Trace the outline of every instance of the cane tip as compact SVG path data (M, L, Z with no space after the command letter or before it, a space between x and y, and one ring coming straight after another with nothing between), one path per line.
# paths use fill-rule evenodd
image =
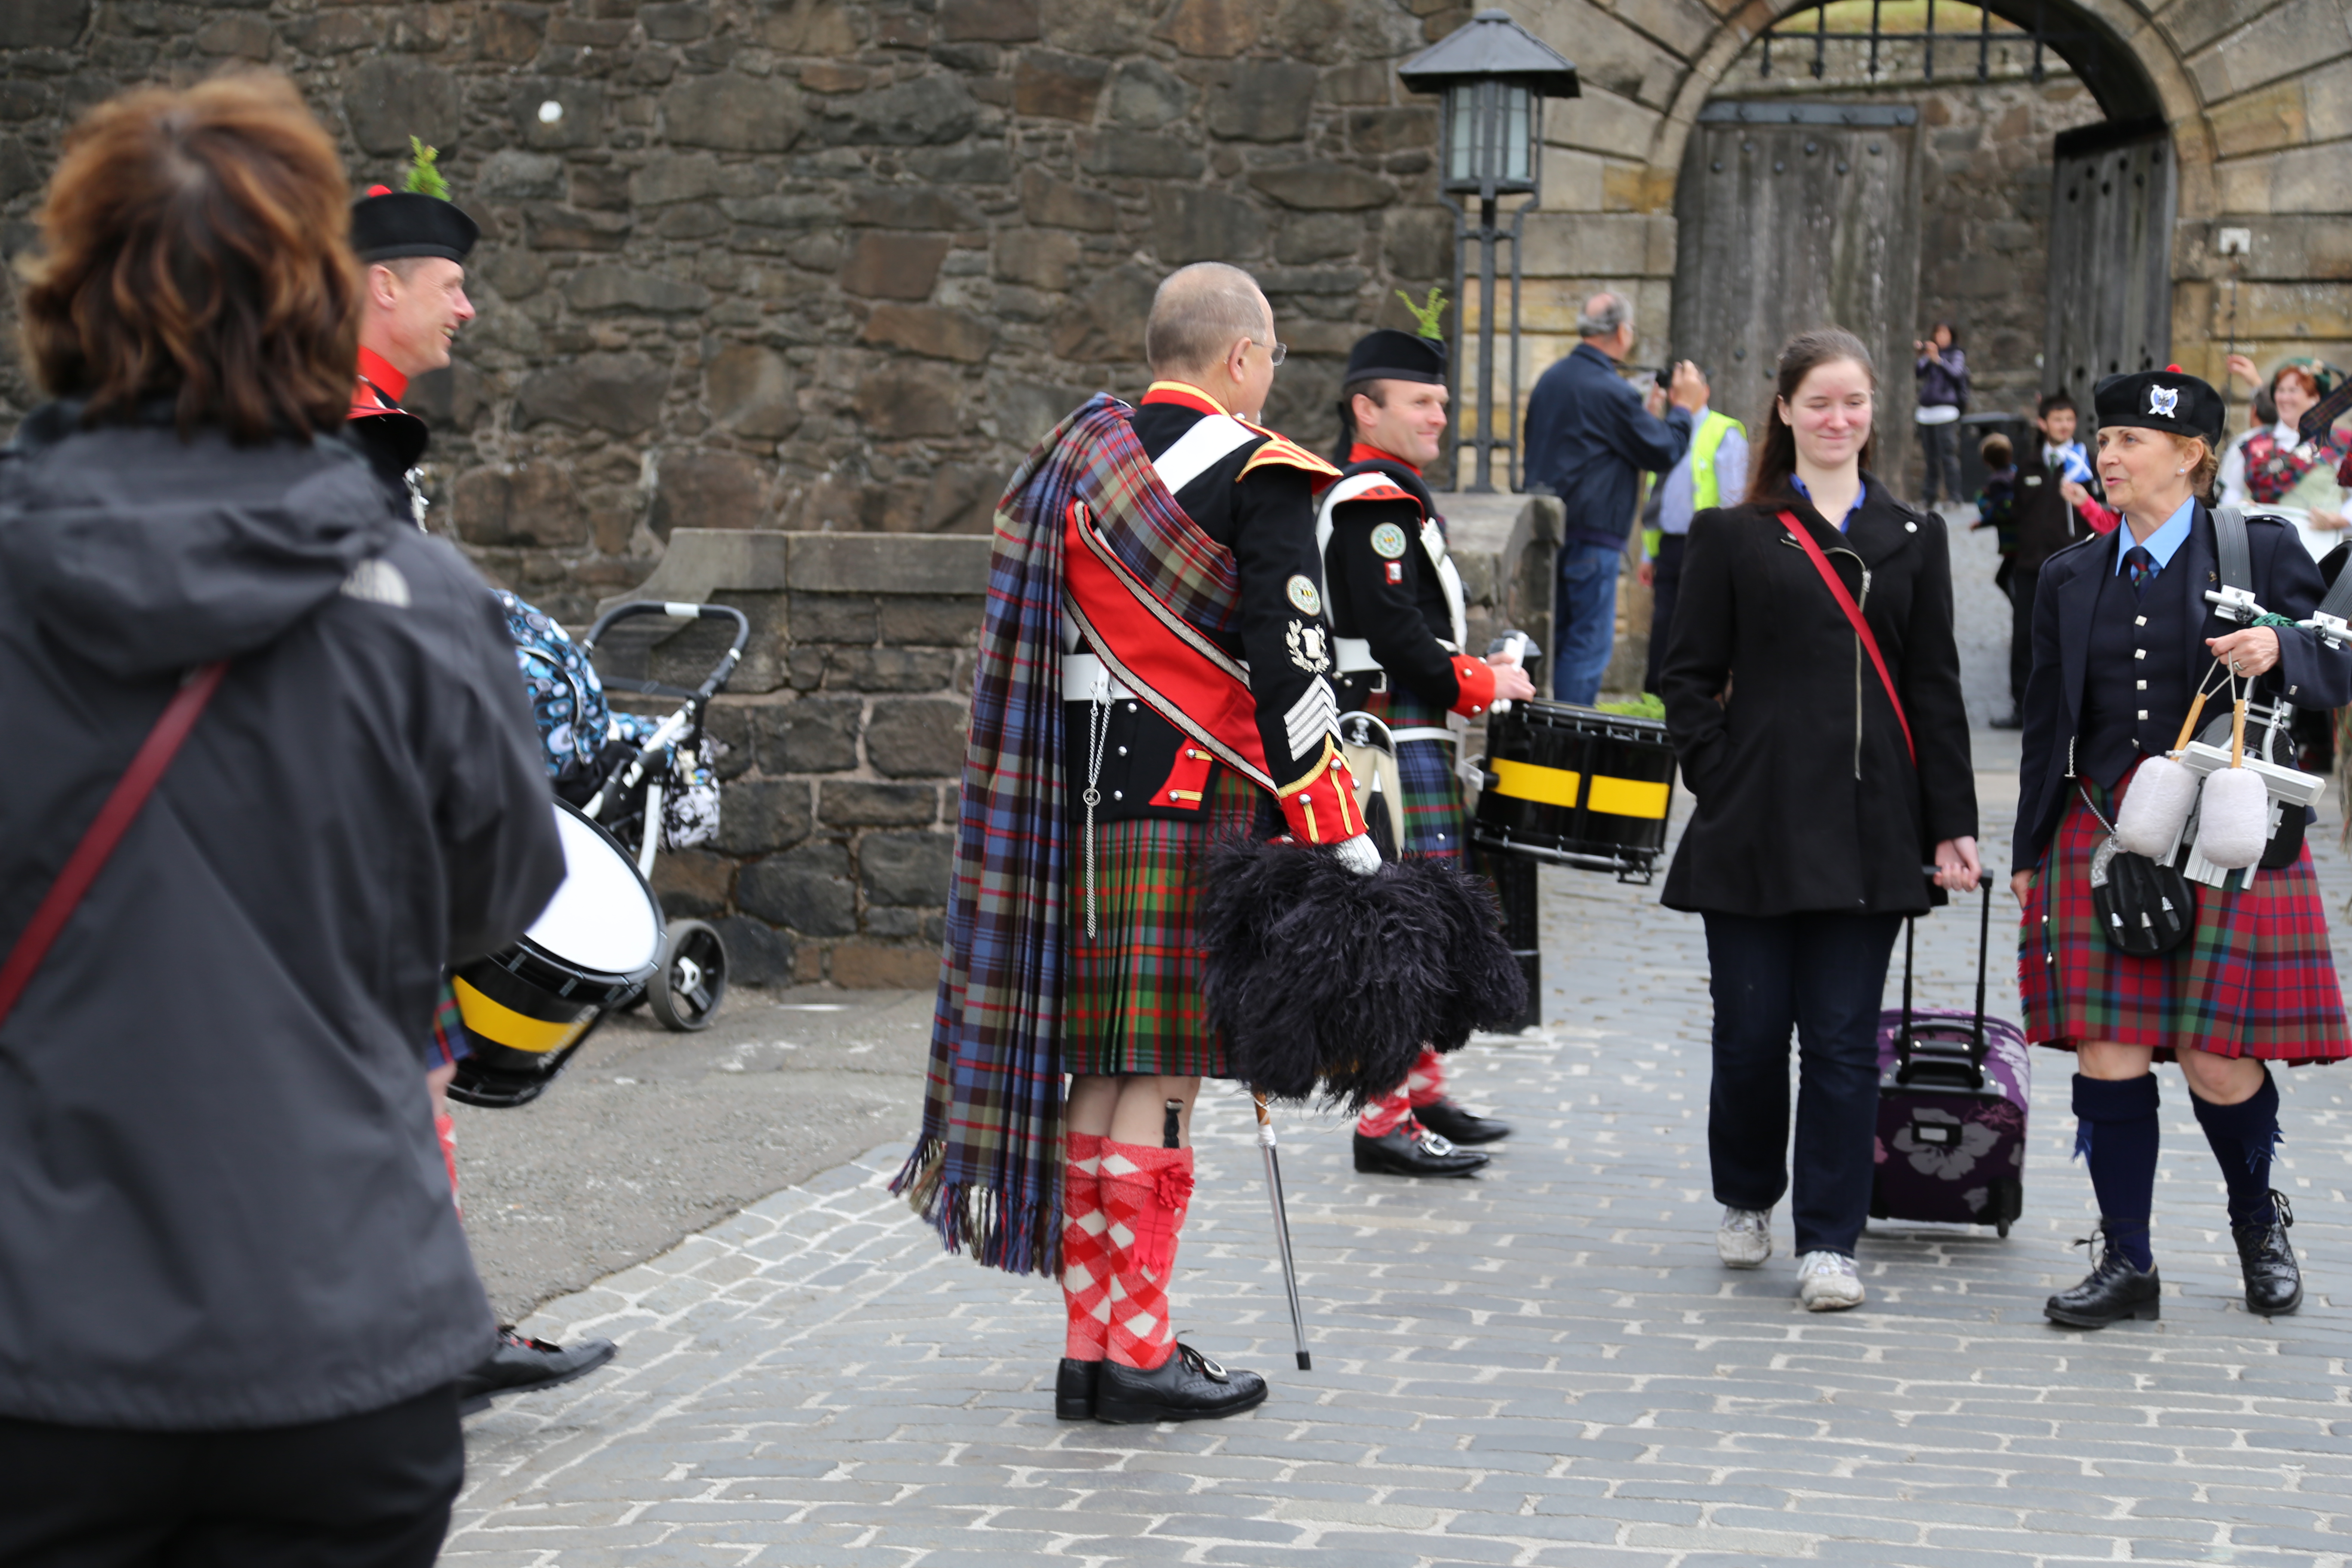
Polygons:
M1298 1351L1296 1355L1298 1369L1302 1371L1311 1371L1311 1358L1309 1352L1303 1351Z

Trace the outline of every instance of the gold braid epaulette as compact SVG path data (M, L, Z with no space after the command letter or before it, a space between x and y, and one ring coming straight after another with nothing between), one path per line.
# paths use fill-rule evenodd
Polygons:
M1237 479L1244 479L1262 466L1281 466L1297 468L1308 474L1314 490L1319 491L1340 477L1339 469L1327 460L1282 436L1244 420L1244 426L1268 437L1246 460Z

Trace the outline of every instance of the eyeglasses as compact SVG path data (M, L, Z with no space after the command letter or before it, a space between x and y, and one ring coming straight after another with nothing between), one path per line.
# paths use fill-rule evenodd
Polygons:
M1277 367L1284 363L1286 357L1286 345L1279 342L1267 343L1253 338L1244 341L1268 348L1270 364Z

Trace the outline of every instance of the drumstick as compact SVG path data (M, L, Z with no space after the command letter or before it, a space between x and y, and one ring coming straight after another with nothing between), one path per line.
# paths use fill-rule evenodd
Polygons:
M2244 699L2237 699L2233 704L2231 768L2242 767L2242 758L2247 702Z
M2201 688L2196 694L2188 716L2179 734L2172 754L2176 756L2184 750L2194 733L2197 723L2209 694Z

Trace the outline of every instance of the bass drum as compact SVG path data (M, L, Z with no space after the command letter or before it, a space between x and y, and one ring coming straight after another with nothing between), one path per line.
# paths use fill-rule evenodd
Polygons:
M452 979L471 1053L459 1062L448 1093L467 1104L508 1109L528 1103L541 1094L606 1013L637 999L658 969L665 942L664 921L657 901L634 863L611 836L565 801L551 802L565 856L566 877L523 937L509 949L458 968Z

